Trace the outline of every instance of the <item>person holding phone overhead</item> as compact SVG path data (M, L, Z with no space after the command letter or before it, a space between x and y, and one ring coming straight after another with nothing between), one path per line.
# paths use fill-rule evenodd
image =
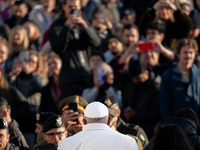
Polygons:
M59 110L61 114L61 116L65 125L65 127L68 131L68 136L70 136L77 133L77 132L82 131L84 125L83 121L83 117L84 111L88 103L85 99L80 96L76 95L72 95L72 96L67 97L62 100L61 101L59 104Z
M62 67L60 72L59 81L60 88L62 93L60 98L62 99L71 95L81 95L83 90L87 87L90 79L90 73L89 59L91 55L91 46L97 47L100 46L101 41L94 29L84 20L81 14L81 0L64 0L62 7L64 12L64 16L56 20L52 25L49 30L49 39L52 49L61 57L62 61ZM76 15L78 10L78 16Z
M137 44L131 43L131 44L127 50L121 57L119 60L120 65L121 64L127 64L132 58L132 54L139 54L139 58L143 60L146 64L149 72L149 77L157 82L159 87L160 86L161 76L164 71L169 67L176 58L175 53L165 46L163 40L165 36L165 28L164 24L158 21L152 21L147 25L146 32L146 38L147 42L146 43L142 42L140 42Z

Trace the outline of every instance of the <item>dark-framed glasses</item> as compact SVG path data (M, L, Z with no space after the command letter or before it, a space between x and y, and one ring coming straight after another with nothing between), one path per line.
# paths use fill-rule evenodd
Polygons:
M47 136L52 139L56 136L54 135L57 135L57 137L61 138L66 130L62 132L50 133L46 133Z

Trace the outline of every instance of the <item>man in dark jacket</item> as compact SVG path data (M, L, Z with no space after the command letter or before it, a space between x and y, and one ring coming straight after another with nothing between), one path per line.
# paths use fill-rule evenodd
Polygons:
M74 0L76 1L69 0L65 0L63 5L63 9L65 13L63 18L61 18L55 21L50 28L49 33L49 38L51 46L54 51L59 54L62 60L62 68L60 74L60 83L59 83L62 94L61 95L61 99L71 95L78 94L78 95L82 94L83 89L87 87L88 82L90 78L90 72L89 63L90 51L89 47L92 45L96 47L100 46L101 40L96 33L82 17L80 12L81 8L80 0Z
M1 97L0 98L0 118L6 120L6 121L8 124L9 131L10 137L10 142L14 144L18 147L19 147L20 150L29 150L29 147L23 135L19 129L19 126L17 122L11 118L10 113L11 115L11 109L9 104L8 106L8 101L5 99Z
M149 72L147 71L147 67L145 63L141 60L134 60L129 63L129 72L131 76L132 80L132 82L128 85L127 86L124 93L123 98L124 115L127 121L131 123L137 124L141 126L147 134L147 135L149 139L152 135L153 130L155 125L160 119L159 95L159 90L156 85L156 84L153 80L149 79Z
M189 108L193 109L196 114L197 112L197 116L200 117L200 78L199 73L200 75L200 70L193 64L195 57L198 51L198 47L196 41L192 39L186 38L179 40L177 44L177 52L179 59L179 60L178 64L173 65L173 66L163 73L162 78L160 89L160 102L161 114L163 118L175 116L173 115L179 110L186 107Z

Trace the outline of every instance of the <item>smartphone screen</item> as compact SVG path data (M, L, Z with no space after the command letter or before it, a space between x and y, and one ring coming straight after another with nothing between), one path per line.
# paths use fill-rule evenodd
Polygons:
M138 44L138 46L140 50L140 51L144 51L153 50L155 45L154 43L140 43L142 44Z
M106 70L102 68L102 69L98 71L100 72L97 72L98 77L98 81L100 85L103 85L105 82Z
M20 60L22 61L26 61L27 63L28 59L28 53L26 52L21 52L20 55Z
M75 102L69 102L69 110L73 110L75 113L77 110L77 103Z

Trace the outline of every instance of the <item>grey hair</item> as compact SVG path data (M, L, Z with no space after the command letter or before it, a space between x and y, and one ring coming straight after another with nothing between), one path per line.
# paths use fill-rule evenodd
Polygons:
M107 124L108 120L108 116L107 115L101 118L89 118L85 116L83 117L86 119L87 123L103 123Z

